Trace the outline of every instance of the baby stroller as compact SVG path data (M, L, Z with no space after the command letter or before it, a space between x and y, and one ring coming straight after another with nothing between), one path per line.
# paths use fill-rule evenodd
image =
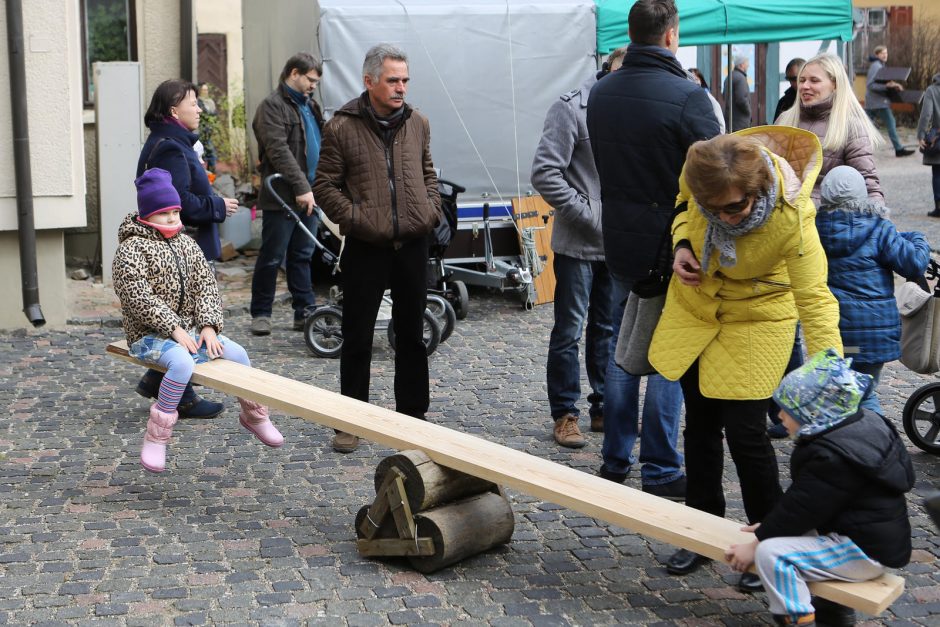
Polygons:
M907 283L898 291L898 303L902 318L902 351L901 362L911 370L923 374L932 374L940 370L940 300L940 265L931 259L924 277ZM918 388L905 404L902 414L902 423L905 432L914 445L929 453L940 455L940 382L933 382ZM938 281L932 289L927 281Z
M466 284L460 280L452 280L453 272L446 270L444 262L444 253L456 234L458 225L457 204L457 196L467 190L463 187L450 181L439 178L438 181L442 207L443 219L431 237L429 248L428 288L429 293L444 297L453 313L454 319L465 319L468 313L469 299ZM442 312L438 317L450 318L451 312Z
M331 304L319 307L305 319L304 338L309 350L319 357L335 358L340 355L343 341L342 332L342 292L335 284L330 290ZM306 227L295 212L274 190L273 182L282 177L277 172L265 178L264 184L268 192L276 201L281 208L312 241L323 263L331 267L334 275L339 272L340 256L331 250L313 233ZM441 333L446 321L439 321L432 312L432 300L434 310L445 311L449 305L443 297L428 294L428 306L424 313L424 332L423 337L427 354L431 355L445 338ZM376 324L376 330L386 330L391 348L395 349L395 335L393 321L390 314L391 300L386 293ZM321 224L325 224L325 217L319 207L315 207ZM449 331L454 330L451 324Z

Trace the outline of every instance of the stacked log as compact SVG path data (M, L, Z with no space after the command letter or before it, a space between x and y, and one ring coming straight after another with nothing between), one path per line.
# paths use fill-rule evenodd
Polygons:
M360 554L371 556L406 556L417 571L430 573L510 541L514 528L514 517L508 500L496 484L437 464L421 451L409 450L387 457L379 463L374 477L377 494L375 502L360 509L355 520ZM370 516L370 511L382 519Z

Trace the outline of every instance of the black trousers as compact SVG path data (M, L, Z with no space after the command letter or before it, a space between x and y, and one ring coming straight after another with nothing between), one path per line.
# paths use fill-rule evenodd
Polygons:
M397 412L423 419L429 405L429 376L427 355L423 340L423 314L426 309L428 249L426 237L405 242L398 248L375 245L346 236L341 263L343 286L342 345L340 371L342 394L369 403L370 374L374 327L384 291L390 288L396 341L394 388Z
M687 479L686 502L688 506L720 516L725 516L726 503L722 485L724 461L723 433L727 438L731 456L737 470L746 516L750 524L760 522L770 511L782 495L775 453L766 430L766 421L769 399L751 400L724 400L703 397L699 388L699 364L697 360L680 379L686 410L686 424L684 432L684 447Z

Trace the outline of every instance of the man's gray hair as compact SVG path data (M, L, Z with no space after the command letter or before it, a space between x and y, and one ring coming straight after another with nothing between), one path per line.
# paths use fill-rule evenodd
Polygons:
M372 47L366 54L362 70L363 76L369 76L374 80L378 80L381 74L383 62L387 59L403 62L407 64L408 60L407 56L403 50L391 44L383 43Z
M746 54L740 53L734 55L733 62L734 66L739 66L750 60Z

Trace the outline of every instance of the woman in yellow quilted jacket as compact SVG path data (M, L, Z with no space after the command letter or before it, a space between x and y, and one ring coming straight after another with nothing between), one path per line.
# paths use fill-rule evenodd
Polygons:
M723 432L736 467L748 523L759 523L781 496L775 454L765 429L768 401L782 377L790 355L797 321L801 321L810 355L831 347L841 353L838 303L827 287L827 261L815 225L815 210L810 196L823 159L820 143L813 133L794 128L765 125L696 143L689 149L676 204L689 203L673 222L674 272L668 290L665 307L650 347L650 362L666 379L681 381L686 409L684 451L688 479L686 505L721 516L726 515L721 473L724 465ZM666 566L673 575L692 572L706 559L682 549L672 556ZM759 589L759 578L746 572L738 586L745 590Z

